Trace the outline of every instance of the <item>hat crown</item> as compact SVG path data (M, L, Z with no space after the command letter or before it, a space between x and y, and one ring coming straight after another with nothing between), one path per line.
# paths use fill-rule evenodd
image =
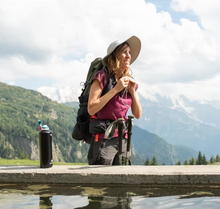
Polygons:
M118 46L122 43L121 41L117 40L113 42L109 45L109 46L107 50L107 55L110 55L117 47Z

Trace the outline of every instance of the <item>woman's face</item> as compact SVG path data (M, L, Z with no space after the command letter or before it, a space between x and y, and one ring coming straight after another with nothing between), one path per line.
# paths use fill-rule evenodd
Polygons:
M130 64L131 59L130 48L129 46L126 46L122 51L119 57L120 64L120 68L123 69L128 69Z

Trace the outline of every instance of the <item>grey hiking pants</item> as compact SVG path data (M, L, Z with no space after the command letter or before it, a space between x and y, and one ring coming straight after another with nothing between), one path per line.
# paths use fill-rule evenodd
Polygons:
M118 137L117 137L110 139L103 139L99 138L97 143L96 141L95 143L95 137L92 137L92 142L91 142L88 154L88 161L89 165L118 165L120 164L118 150ZM122 141L122 157L126 157L127 140L128 139L123 138Z

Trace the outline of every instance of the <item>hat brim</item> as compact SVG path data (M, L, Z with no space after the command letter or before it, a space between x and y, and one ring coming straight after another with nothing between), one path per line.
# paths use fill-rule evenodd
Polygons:
M136 60L140 52L141 48L141 42L139 38L135 36L131 36L130 38L122 42L117 47L123 43L126 42L128 43L131 51L130 54L131 52L131 60L130 65ZM103 63L106 67L107 64L107 60L110 54L108 55L106 55L103 59Z

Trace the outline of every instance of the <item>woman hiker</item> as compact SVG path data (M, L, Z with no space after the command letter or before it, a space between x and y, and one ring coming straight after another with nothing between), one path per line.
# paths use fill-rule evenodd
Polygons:
M134 35L125 41L115 41L108 46L107 54L103 59L104 68L96 73L93 79L90 91L88 105L88 112L91 116L95 115L100 120L105 120L114 121L123 118L127 120L126 113L131 106L131 111L135 118L139 119L141 117L142 111L137 92L138 86L136 82L131 76L129 72L130 70L130 65L135 61L139 54L141 47L141 42L139 38ZM117 128L111 139L106 139L105 133L97 133L96 137L93 136L88 155L88 161L90 165L119 165L118 142ZM113 88L108 91L107 93L102 96L102 92L107 84L109 75L114 76L115 80L113 84ZM125 131L122 141L122 156L126 155L127 135Z

